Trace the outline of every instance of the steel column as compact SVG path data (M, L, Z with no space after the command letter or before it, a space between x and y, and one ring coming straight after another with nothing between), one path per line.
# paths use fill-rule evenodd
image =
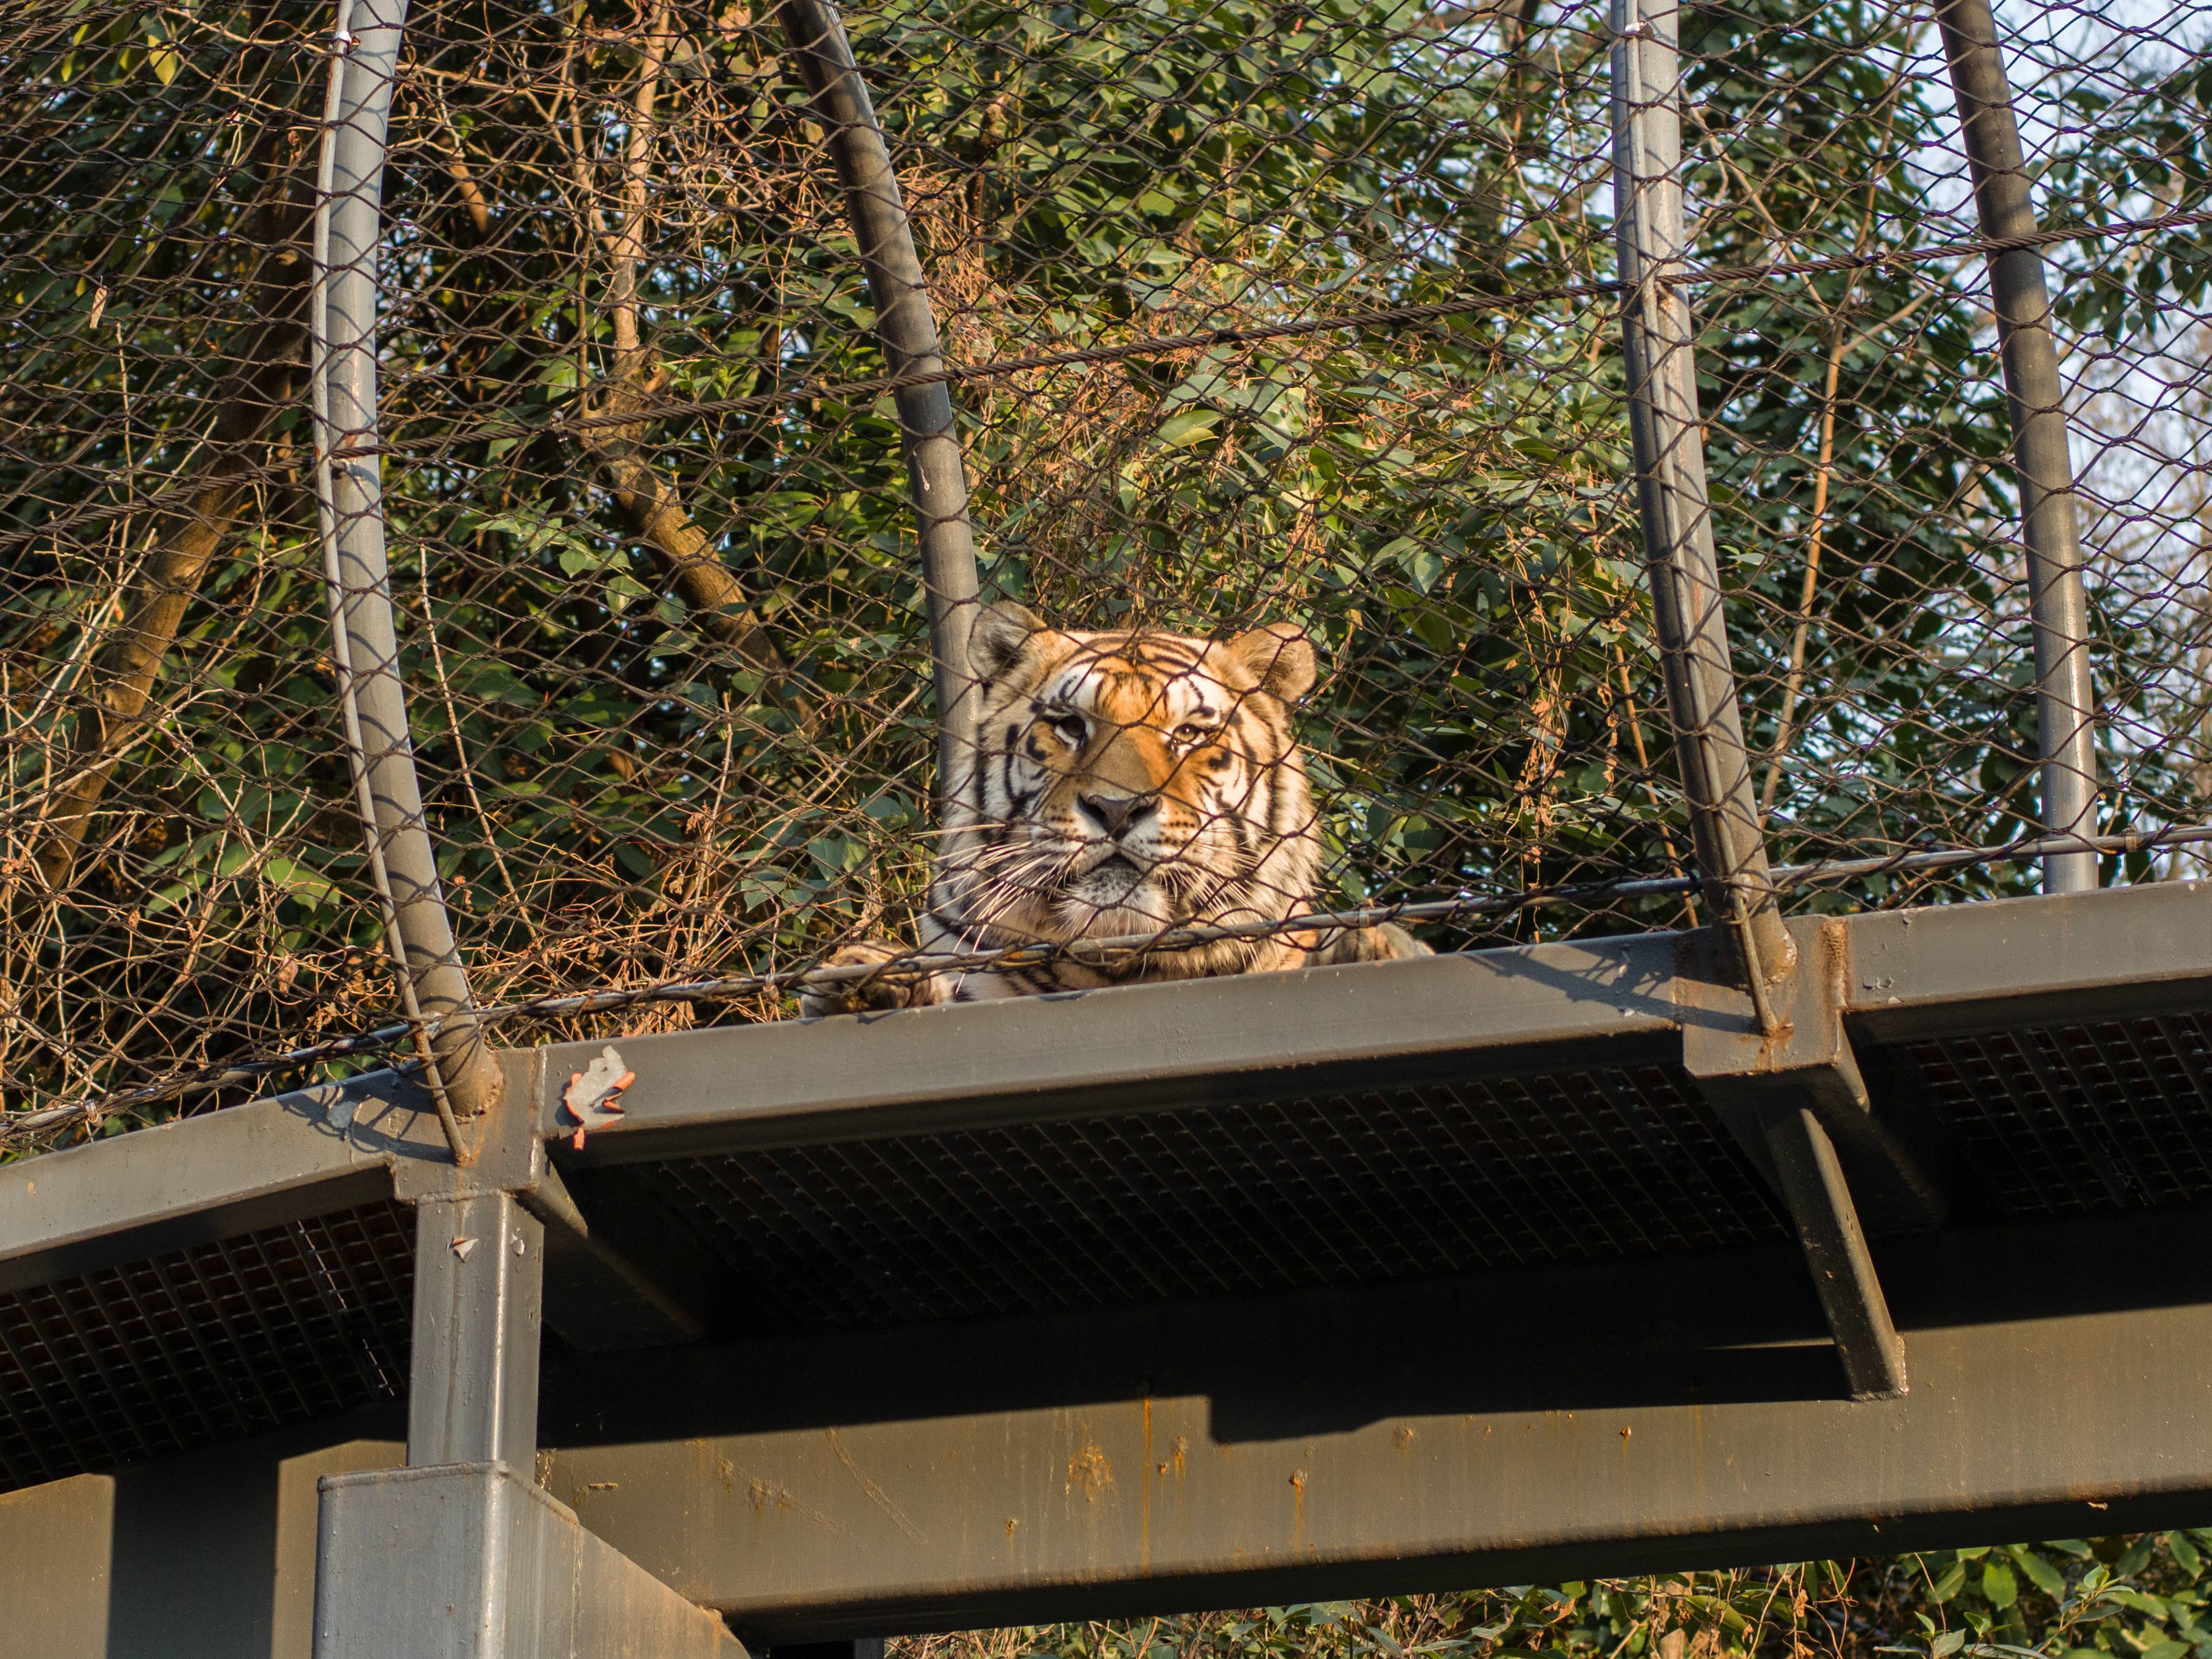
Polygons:
M535 1455L544 1229L509 1193L495 1192L423 1200L418 1206L408 1444L410 1467L496 1462L529 1469Z
M1684 270L1686 246L1681 189L1676 5L1674 0L1613 0L1612 69L1616 232L1631 421L1644 536L1675 743L1706 895L1720 917L1732 921L1763 1026L1772 1028L1764 985L1787 974L1795 952L1765 880L1767 866L1726 635L1712 529L1692 352L1694 334L1687 302L1670 278Z
M864 80L855 64L835 0L783 0L781 18L830 142L889 367L894 376L936 373L945 368L940 340L897 179ZM972 761L978 679L969 665L969 641L979 600L979 584L967 503L967 483L949 386L943 381L899 389L893 394L902 425L930 617L939 732L939 799L950 804Z
M314 1622L314 1659L747 1659L746 1651L717 1617L691 1604L580 1527L574 1512L502 1463L475 1463L447 1468L374 1471L322 1479Z
M472 1001L442 896L411 750L387 569L378 440L377 286L386 138L407 0L340 0L333 46L343 63L335 79L331 129L325 143L313 297L316 431L337 665L364 810L371 864L388 886L397 968L410 1015L443 1023L430 1043L435 1087L459 1115L473 1115L497 1100L501 1073L468 1011Z
M2095 829L2096 765L2087 606L2062 380L2043 258L2038 248L2025 246L1994 253L1989 266L2020 487L2033 626L2044 827L2060 834L2091 834ZM1989 0L1941 0L1937 11L1983 234L1997 241L2031 236L2037 229L2028 173ZM2085 851L2047 854L2043 862L2045 892L2083 891L2097 885L2097 855Z

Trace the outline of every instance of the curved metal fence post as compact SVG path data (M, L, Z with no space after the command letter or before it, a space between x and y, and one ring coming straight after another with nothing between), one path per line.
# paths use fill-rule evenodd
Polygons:
M326 565L333 610L333 646L372 872L386 901L399 986L409 1015L439 1024L427 1048L433 1086L448 1121L488 1109L499 1097L500 1073L475 1019L467 981L442 897L412 755L386 562L378 432L376 333L377 268L388 119L407 0L340 0L333 51L341 55L319 208L314 319L319 488L324 503Z
M833 0L784 0L780 14L820 118L830 129L831 146L877 319L878 332L894 375L936 373L945 366L927 284L884 138ZM977 683L967 651L980 593L960 445L949 386L941 382L899 389L894 394L902 427L930 616L939 732L939 803L955 799L973 757Z
M2033 624L2043 826L2056 835L2094 835L2097 776L2086 596L2063 395L2044 260L2035 247L2019 247L1991 255L1989 266L2019 479ZM2027 169L1989 0L1940 0L1937 18L1954 91L1981 229L1991 240L2025 237L2037 231ZM2043 862L2045 892L2088 890L2098 885L2094 852L2047 853Z
M1765 986L1788 973L1796 956L1771 888L1723 620L1693 360L1694 331L1686 300L1666 278L1684 268L1686 249L1681 185L1676 0L1613 0L1612 77L1616 235L1623 301L1624 344L1642 526L1673 726L1701 875L1717 916L1732 921L1762 1026L1774 1026Z

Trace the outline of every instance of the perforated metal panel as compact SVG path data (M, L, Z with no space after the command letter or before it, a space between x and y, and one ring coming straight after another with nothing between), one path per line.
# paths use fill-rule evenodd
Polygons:
M842 1325L1036 1312L1105 1304L1424 1277L1516 1264L1606 1259L1777 1239L1787 1234L1754 1177L1675 1068L1654 1066L1339 1097L1115 1116L681 1160L640 1171L659 1199L802 1323Z
M2020 1029L1917 1044L1905 1051L1911 1076L1947 1124L1971 1173L2008 1215L2024 1217L2179 1206L2212 1200L2212 1033L2203 1015L2187 1015Z
M0 1296L0 1491L129 1465L192 1446L244 1437L404 1395L411 1325L412 1214L387 1202L268 1229Z

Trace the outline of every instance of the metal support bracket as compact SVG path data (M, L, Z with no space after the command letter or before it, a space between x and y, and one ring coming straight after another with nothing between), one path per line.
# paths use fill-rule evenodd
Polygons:
M1835 1148L1813 1108L1778 1099L1761 1103L1760 1124L1782 1194L1791 1213L1854 1401L1894 1399L1908 1392L1904 1344L1892 1320Z
M716 1615L693 1604L581 1527L574 1512L495 1461L328 1476L320 1481L313 1654L320 1659L749 1659L747 1650Z
M1784 987L1778 1030L1763 1031L1746 994L1723 969L1710 933L1686 935L1676 973L1685 1066L1721 1120L1786 1206L1801 1240L1854 1399L1887 1399L1905 1392L1904 1355L1866 1244L1867 1235L1929 1230L1942 1224L1948 1212L1942 1185L1923 1158L1886 1128L1875 1114L1842 1020L1850 971L1846 933L1841 927L1808 919L1792 923L1801 966Z

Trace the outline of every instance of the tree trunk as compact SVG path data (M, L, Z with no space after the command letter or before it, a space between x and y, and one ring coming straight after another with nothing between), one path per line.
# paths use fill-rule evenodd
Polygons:
M188 606L249 493L254 447L276 415L294 402L303 368L307 299L312 271L307 240L313 207L307 131L270 134L265 152L268 184L259 215L264 253L248 289L260 318L240 331L237 357L219 391L209 460L188 507L168 526L125 601L121 623L89 665L82 711L56 769L59 788L48 805L33 864L47 891L66 887L96 810L118 765L143 734L152 690Z

